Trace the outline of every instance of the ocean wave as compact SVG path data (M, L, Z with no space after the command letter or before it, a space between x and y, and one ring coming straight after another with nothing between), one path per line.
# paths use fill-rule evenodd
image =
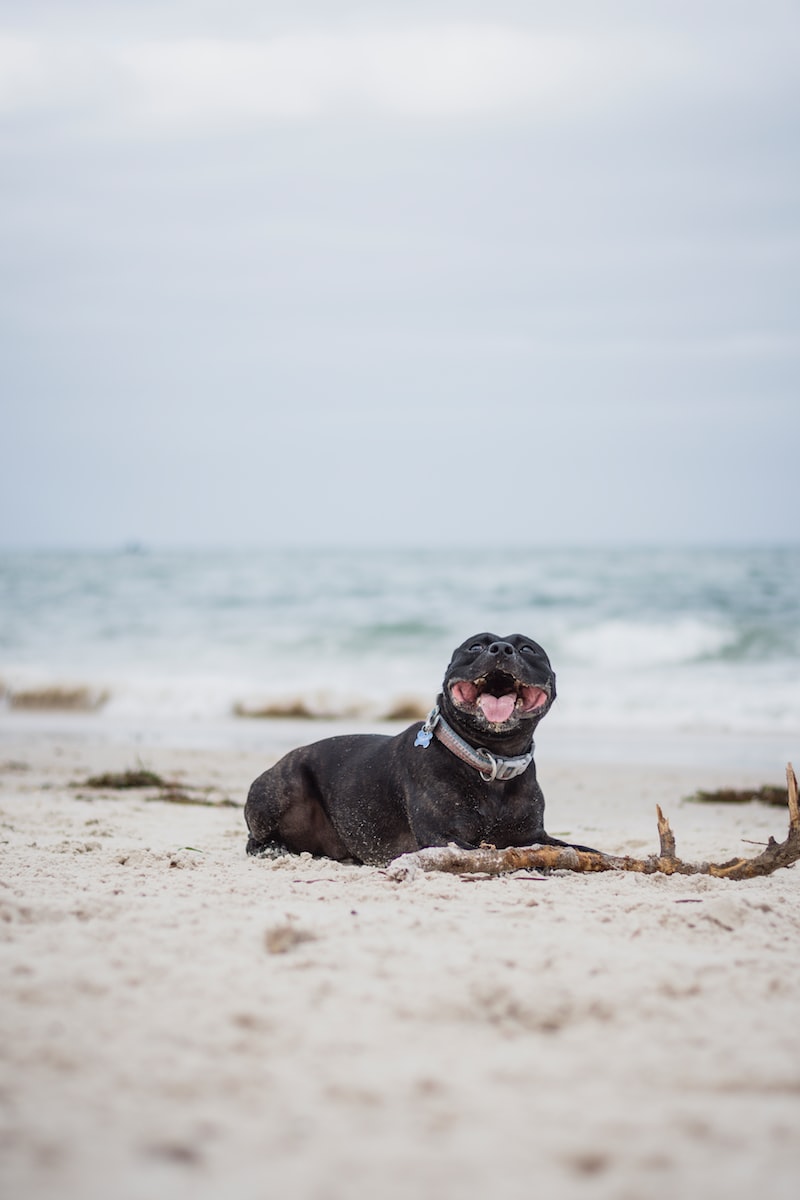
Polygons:
M760 663L785 660L800 660L800 631L780 628L773 626L748 626L732 632L722 645L713 653L705 652L697 656L693 661L700 663L724 662L731 663Z
M608 620L571 630L562 628L556 635L556 648L566 661L602 668L621 670L673 666L688 666L718 663L763 663L800 660L800 631L774 626L735 626L729 623L698 618L683 618L678 620L659 622Z
M707 656L716 656L726 645L728 634L724 628L698 619L686 618L670 622L652 622L621 620L602 621L583 628L564 632L559 640L565 659L582 665L614 670L639 669L696 662Z

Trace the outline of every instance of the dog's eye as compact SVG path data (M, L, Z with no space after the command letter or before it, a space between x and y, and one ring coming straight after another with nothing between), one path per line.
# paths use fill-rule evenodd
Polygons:
M534 656L538 656L538 652L530 645L525 645L521 648L521 652L530 654Z
M475 651L479 651L484 649L484 643L473 643L469 648L469 652Z

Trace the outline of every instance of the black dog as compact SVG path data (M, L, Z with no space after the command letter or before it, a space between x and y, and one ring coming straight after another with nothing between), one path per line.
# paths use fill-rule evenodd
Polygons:
M332 737L292 751L252 783L244 812L250 834L246 850L252 855L275 848L379 865L416 848L452 844L471 849L485 842L497 846L566 845L543 832L544 801L533 763L533 732L556 698L555 676L546 653L535 641L517 634L502 638L486 632L468 639L454 653L436 706L422 727L417 723L397 736L355 735Z

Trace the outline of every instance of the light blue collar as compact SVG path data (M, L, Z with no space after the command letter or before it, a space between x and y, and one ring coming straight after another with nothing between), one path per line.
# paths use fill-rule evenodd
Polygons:
M513 757L504 757L494 754L484 747L474 748L454 731L443 718L436 704L417 734L414 745L427 749L434 735L451 752L478 771L486 782L498 781L503 782L513 779L524 773L533 761L534 753L534 744L532 740L530 751L525 755Z

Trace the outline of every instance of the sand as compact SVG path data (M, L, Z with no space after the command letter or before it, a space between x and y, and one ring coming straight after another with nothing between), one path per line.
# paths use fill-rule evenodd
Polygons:
M180 805L149 798L153 793L94 791L73 784L96 772L135 766L134 746L92 736L88 721L59 736L7 718L0 732L0 1192L13 1200L135 1200L156 1197L328 1200L353 1197L609 1197L796 1197L800 1167L800 983L798 869L739 884L700 877L524 875L478 881L435 875L394 883L380 870L300 857L266 861L246 858L241 808ZM551 832L587 840L613 852L641 854L656 848L654 804L668 810L683 858L725 858L742 850L742 839L785 835L785 813L762 805L700 807L681 799L696 788L781 782L782 762L773 772L562 761L542 769ZM147 766L242 803L247 786L274 752L150 747Z

